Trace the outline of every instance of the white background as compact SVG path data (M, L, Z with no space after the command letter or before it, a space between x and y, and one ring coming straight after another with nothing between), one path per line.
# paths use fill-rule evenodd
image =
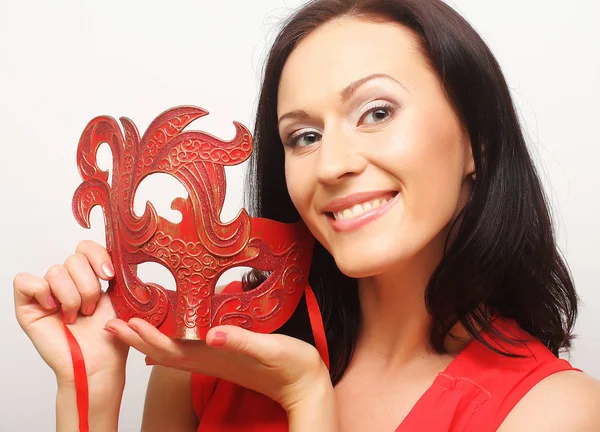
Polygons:
M0 362L0 431L54 431L55 378L15 322L11 279L20 270L42 275L50 265L62 262L82 238L103 242L104 230L99 207L92 213L92 229L87 231L77 225L71 213L71 196L80 182L75 161L76 145L85 124L96 115L128 116L143 132L154 117L168 107L184 104L199 105L212 113L191 125L228 140L234 135L233 119L252 127L262 67L266 51L281 21L301 0L173 1L2 1L0 5L0 168L0 228L2 232L0 276L0 324L4 332ZM600 120L600 37L596 20L600 9L594 0L576 1L508 0L500 1L456 0L451 4L468 19L487 41L503 67L551 201L559 244L570 266L583 303L571 363L600 379L600 294L598 289L600 226L600 141L598 127ZM123 402L120 431L139 430L148 370L140 354L132 352L128 366L128 381ZM184 189L175 183L151 179L144 184L136 200L138 212L149 198L167 218L170 199ZM243 167L228 169L228 195L222 219L230 220L240 207ZM145 278L169 285L168 275L151 266L143 269ZM110 165L109 150L102 148L99 156L105 169Z

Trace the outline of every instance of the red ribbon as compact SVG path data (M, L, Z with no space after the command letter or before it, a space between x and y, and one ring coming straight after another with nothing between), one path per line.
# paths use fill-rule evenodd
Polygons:
M87 377L87 373L83 356L81 349L77 341L65 323L63 323L71 354L74 371L74 380L76 392L77 406L79 418L79 432L89 432L89 425L88 421L89 411L89 395Z

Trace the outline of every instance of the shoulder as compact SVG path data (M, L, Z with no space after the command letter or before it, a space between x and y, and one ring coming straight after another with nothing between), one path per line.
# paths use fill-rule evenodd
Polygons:
M528 430L573 432L578 431L598 431L600 423L600 382L582 372L568 370L553 374L543 379L530 390L525 395L513 408L497 431L506 432Z

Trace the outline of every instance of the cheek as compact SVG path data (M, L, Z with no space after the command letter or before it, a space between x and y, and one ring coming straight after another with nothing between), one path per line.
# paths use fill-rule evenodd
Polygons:
M413 190L417 196L411 195L409 186L409 196L413 199L412 204L413 214L415 218L423 220L440 218L444 220L451 218L457 206L462 182L462 151L456 138L452 133L431 134L428 140L423 142L421 149L415 156L413 167L413 175L408 178L412 181Z
M392 130L382 141L385 145L381 149L377 159L383 169L389 172L400 180L404 193L404 204L406 208L406 217L420 222L440 217L445 218L454 212L462 179L464 151L458 126L449 116L447 111L431 109L422 111L415 110L406 115L396 130Z
M286 157L285 166L285 176L288 193L299 214L304 218L307 213L310 200L310 183L309 185L310 176L302 175L302 168L298 162L290 162Z

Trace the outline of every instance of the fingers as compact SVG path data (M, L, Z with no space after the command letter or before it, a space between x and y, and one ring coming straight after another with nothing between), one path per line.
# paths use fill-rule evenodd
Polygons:
M86 256L80 253L76 253L68 257L64 265L68 273L80 295L81 310L84 315L91 315L95 312L96 306L101 294L101 286L99 281Z
M61 312L65 323L72 324L75 322L81 305L81 298L78 289L66 268L61 265L55 265L48 270L44 278L48 283L54 296L61 305Z
M210 329L206 337L207 347L219 347L223 350L240 353L253 358L267 367L275 367L298 362L318 369L323 365L321 357L316 348L295 338L278 334L264 334L252 332L236 326L222 325Z
M19 273L14 278L13 283L15 302L15 307L17 308L31 303L34 298L36 301L46 309L51 310L58 307L57 303L54 297L52 296L49 284L45 279L26 273Z
M181 350L176 345L174 340L164 335L158 330L150 324L143 320L138 318L133 318L129 320L128 325L140 338L145 344L153 347L157 353L161 351L171 353L175 356L181 356L182 354ZM144 352L148 352L147 348Z
M114 270L108 253L104 247L97 243L90 241L81 241L77 247L77 252L66 259L63 265L52 266L42 278L26 273L16 275L13 282L16 312L18 317L22 307L36 302L45 309L52 310L60 306L64 322L72 324L76 321L80 308L83 314L92 315L95 311L102 292L98 277L108 280L114 277Z
M217 350L208 346L204 341L172 339L161 332L151 324L139 318L131 318L127 324L119 320L110 320L106 326L115 329L118 337L125 343L133 347L140 352L146 354L146 361L147 365L157 364L182 370L193 371L215 376L219 376L228 370L239 370L239 363L232 363L233 355L222 350Z
M115 335L123 342L150 357L154 360L162 365L168 366L172 364L179 364L187 358L197 358L198 352L196 351L206 344L199 344L197 340L185 348L192 348L195 354L191 356L191 351L184 348L184 344L165 335L148 322L138 318L132 318L126 323L118 319L110 320L106 325L106 330Z
M90 264L96 275L104 280L110 280L114 275L114 268L107 250L101 245L95 242L88 240L84 240L77 245L76 253L84 256Z
M60 303L64 321L71 324L76 321L79 309L84 315L93 315L101 295L101 287L98 277L109 281L114 275L114 270L108 253L103 246L93 241L86 240L79 243L76 249L76 253L67 258L63 266L52 266L44 278L48 281L51 290Z
M139 351L144 352L145 343L139 335L125 322L120 319L112 319L107 322L104 329L108 332L116 336L120 339L126 344L135 348Z
M128 323L119 324L117 320L110 320L107 326L114 330L123 341L162 365L176 364L180 367L189 360L194 361L212 351L211 357L215 355L214 348L218 347L225 351L233 352L254 358L261 362L267 363L280 355L281 345L274 340L273 335L264 335L251 332L235 326L220 326L209 330L205 344L198 341L182 341L173 339L163 334L148 322L138 318L132 318Z
M206 342L209 347L219 347L224 350L241 353L254 358L264 364L268 365L281 358L281 348L282 344L278 343L278 338L274 335L266 335L253 332L234 326L224 325L215 327L209 330L206 337Z

